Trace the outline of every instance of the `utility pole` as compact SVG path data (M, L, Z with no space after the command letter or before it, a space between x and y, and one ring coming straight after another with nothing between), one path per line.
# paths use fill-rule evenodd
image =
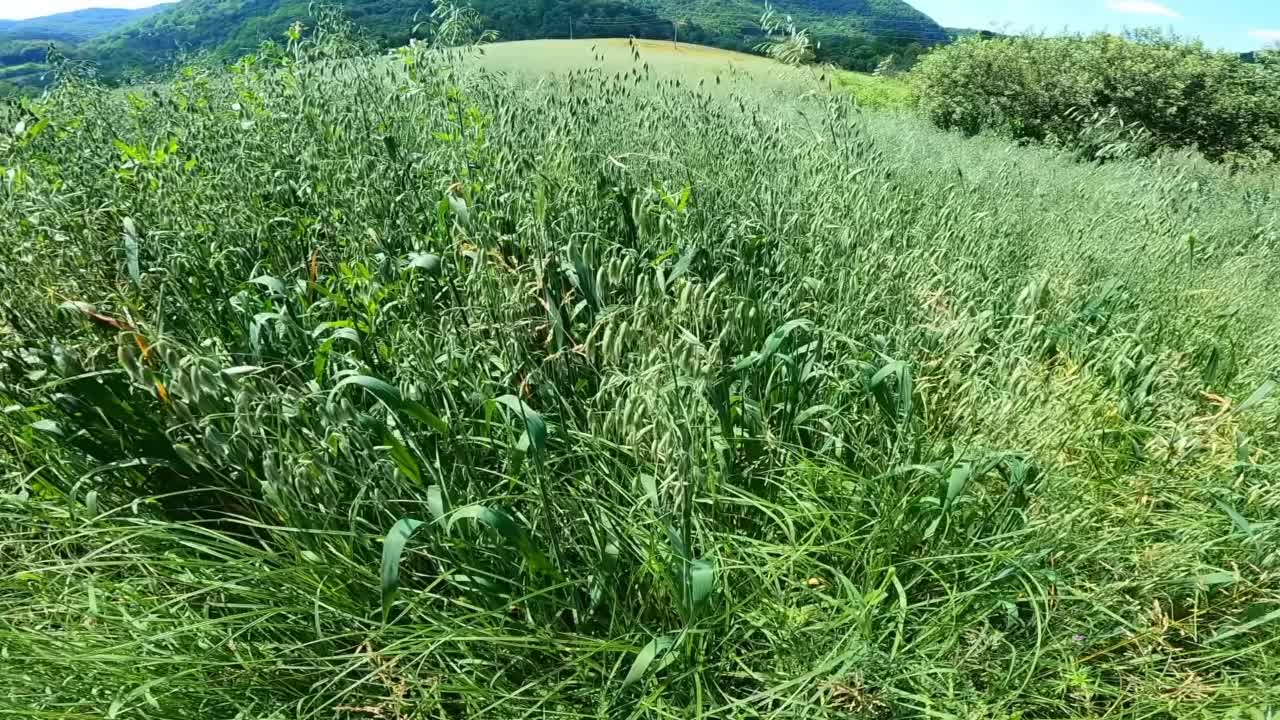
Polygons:
M678 50L678 21L674 20L672 21L673 31L673 47Z
M569 30L570 40L574 39L573 23L573 19L571 16L569 19Z

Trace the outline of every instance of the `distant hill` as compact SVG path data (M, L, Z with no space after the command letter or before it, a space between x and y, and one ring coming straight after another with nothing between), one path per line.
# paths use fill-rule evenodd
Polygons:
M45 63L50 45L66 54L76 55L84 43L166 10L172 5L164 4L136 10L91 8L24 20L0 20L0 95L6 90L15 91L44 84L49 69Z
M102 35L128 24L163 11L170 7L171 3L140 9L117 9L91 8L24 20L0 20L0 41L8 40L48 39L78 42Z
M202 52L227 61L256 50L265 39L278 40L292 22L309 18L309 0L185 0L120 18L116 26L99 33L109 14L129 11L83 11L23 22L29 28L45 28L40 40L61 42L74 56L97 64L107 78L119 78L131 70L155 71L183 52ZM485 25L507 40L580 37L615 37L668 38L677 32L681 40L748 52L761 41L759 20L765 9L764 0L469 0L482 17ZM852 69L869 70L890 53L908 61L929 46L950 41L946 29L902 0L781 0L772 4L778 15L789 14L820 43L817 59ZM401 46L412 35L415 24L429 14L432 4L418 0L350 0L340 3L349 16L382 46ZM14 58L30 65L32 49L29 45ZM6 63L0 52L0 80L5 79Z

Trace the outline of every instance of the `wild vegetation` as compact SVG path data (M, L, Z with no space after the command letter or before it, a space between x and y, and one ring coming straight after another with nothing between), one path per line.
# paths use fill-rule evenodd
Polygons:
M1090 36L967 38L929 55L912 73L922 110L939 125L968 132L997 131L1018 138L1077 148L1088 157L1135 156L1163 148L1195 148L1212 159L1255 164L1280 160L1280 53L1257 53L1250 62L1233 53L1208 49L1200 43L1155 32L1142 32L1123 37L1101 33Z
M494 73L466 44L484 24L442 8L420 41L387 57L342 58L361 45L338 25L218 70L191 67L166 83L108 90L70 71L47 97L4 106L1 199L0 451L0 712L36 718L908 718L1270 718L1280 705L1280 459L1280 313L1280 181L1274 173L1234 174L1190 156L1095 165L986 137L965 142L907 118L868 114L798 70L777 83L739 71L692 82L660 74L634 46L619 69L588 64L527 83Z

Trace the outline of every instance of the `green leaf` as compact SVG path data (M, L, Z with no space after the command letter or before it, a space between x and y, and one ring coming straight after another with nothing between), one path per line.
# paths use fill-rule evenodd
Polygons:
M330 403L343 388L352 385L358 385L373 395L392 411L401 411L419 420L441 434L448 433L449 424L418 403L405 399L397 388L382 380L368 375L353 375L345 378L332 389L330 396Z
M670 288L676 280L685 275L689 271L692 261L697 253L697 249L687 249L676 264L671 274L667 277L665 287Z
M529 562L531 567L537 571L551 571L551 565L541 551L536 548L523 527L515 520L503 511L477 504L461 508L449 515L448 526L450 530L460 520L472 519L489 527L498 533L509 545L513 547Z
M514 395L506 395L496 399L495 402L505 407L518 419L522 419L526 428L526 433L522 441L522 449L526 449L531 446L535 451L541 452L545 450L547 433L547 425L543 416Z
M451 193L447 195L448 204L454 215L457 219L460 225L465 226L469 225L470 215L470 211L464 199Z
M443 521L448 514L449 510L448 504L442 489L439 485L432 485L427 488L427 497L428 507L435 521L439 522Z
M222 374L232 378L237 378L246 375L255 374L264 370L259 366L243 365L229 368L222 370Z
M645 491L645 494L651 505L655 513L659 513L659 497L656 478L653 474L644 474L640 476L640 481Z
M665 656L675 644L675 635L666 635L655 638L645 645L636 656L622 684L624 688L638 681L644 676L655 661Z
M252 279L249 283L259 285L265 287L273 294L283 296L285 293L285 287L282 281L272 276L264 275Z
M962 492L971 478L973 468L972 464L967 462L959 465L951 471L947 486L945 502L949 504L957 498Z
M1215 498L1214 502L1231 520L1236 527L1245 535L1250 537L1254 534L1254 529L1247 519L1232 507L1221 499Z
M688 573L688 587L685 592L689 602L689 611L695 612L703 607L714 589L716 572L714 563L707 559L700 559L689 562Z
M801 327L808 327L812 325L810 321L803 319L795 319L785 323L773 331L766 340L761 350L750 355L737 362L734 367L736 371L758 366L775 354L792 332Z
M32 423L31 426L34 430L45 433L55 435L62 435L62 431L58 423L52 420L43 419Z
M129 275L136 287L140 282L139 241L139 236L134 221L129 217L124 217L123 222L123 241L127 268Z
M420 467L410 451L391 433L386 433L385 441L389 448L393 460L401 473L415 484L422 485L422 480Z
M412 253L406 268L413 269L421 269L430 275L437 276L441 274L442 269L440 256L429 253Z
M909 365L903 361L895 360L888 363L872 376L869 385L878 403L890 418L898 422L904 422L910 419L913 412L913 395L914 391L912 375ZM891 377L896 377L897 383L896 392L890 392L887 380Z
M1268 380L1259 387L1244 401L1234 410L1238 413L1242 413L1265 402L1275 391L1279 385L1275 380Z
M1210 587L1222 585L1228 585L1237 583L1240 579L1236 573L1225 571L1218 571L1220 572L1208 573L1191 578L1191 584L1200 587Z
M398 521L387 534L384 540L381 567L381 589L383 612L383 622L386 622L400 582L399 565L406 544L413 532L424 523L414 519L406 518Z
M1225 631L1221 632L1208 640L1205 644L1211 644L1242 634L1251 630L1264 624L1280 618L1280 608L1265 615Z

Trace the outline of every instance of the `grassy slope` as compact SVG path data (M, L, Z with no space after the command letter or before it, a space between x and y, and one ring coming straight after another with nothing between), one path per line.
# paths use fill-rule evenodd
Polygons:
M636 67L630 48L636 48L655 76L692 82L742 76L756 82L796 86L812 84L812 73L805 70L789 68L759 56L692 44L657 40L635 40L602 38L578 40L537 40L496 43L485 47L484 66L497 71L525 75L544 76L573 69L594 68L607 73L627 72Z
M3 285L3 454L0 645L15 671L0 675L0 710L52 718L531 717L1261 717L1278 702L1280 405L1259 389L1279 358L1277 175L1233 176L1192 161L1095 167L989 140L962 141L903 119L861 114L804 77L764 83L755 68L697 86L664 48L608 46L606 63L548 43L490 48L492 68L555 68L540 82L423 67L418 85L376 60L235 77L195 75L154 97L63 90L42 110L50 123L2 142L18 177L0 188L0 267L25 282ZM382 623L378 586L383 533L401 516L429 519L447 503L469 518L420 527L409 546L390 623ZM62 299L90 301L110 317L131 316L152 349L141 356L136 337L53 308ZM338 385L349 370L382 377L451 424L446 432L390 391ZM624 679L653 637L674 647L629 686Z
M649 67L659 76L693 82L706 82L741 75L760 85L778 88L786 92L797 93L812 89L826 79L825 71L814 68L791 68L759 56L685 43L674 44L668 41L607 39L545 40L502 42L487 46L484 65L495 70L526 76L540 76L568 69L593 67L608 72L629 71L635 64L629 48L638 48ZM863 107L879 109L901 109L911 104L911 90L906 80L895 77L877 77L869 74L839 71L830 76L831 86L847 92Z
M913 99L911 87L905 79L891 76L877 76L869 74L843 71L835 74L833 84L852 95L863 107L879 109L899 109L911 106Z

